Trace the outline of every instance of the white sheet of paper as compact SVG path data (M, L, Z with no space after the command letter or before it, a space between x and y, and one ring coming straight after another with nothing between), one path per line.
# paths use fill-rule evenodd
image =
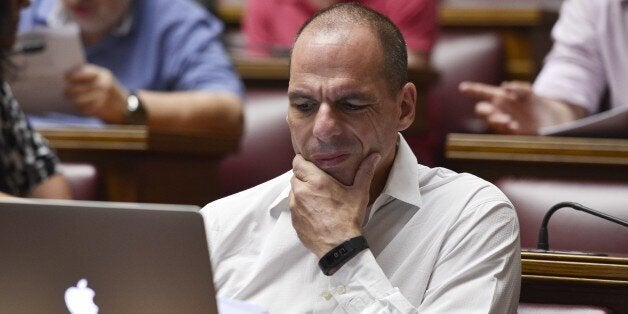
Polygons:
M74 114L80 114L77 108L68 100L64 96L65 83L64 76L70 71L86 63L82 44L79 35L79 30L75 25L61 28L42 28L18 34L16 45L18 47L32 43L43 43L43 50L30 53L17 53L11 56L11 60L17 67L16 75L8 81L15 96L24 111L28 114L41 114L49 112L58 112Z
M582 119L553 126L544 127L540 129L540 135L556 135L577 136L623 138L628 138L628 106L620 106Z

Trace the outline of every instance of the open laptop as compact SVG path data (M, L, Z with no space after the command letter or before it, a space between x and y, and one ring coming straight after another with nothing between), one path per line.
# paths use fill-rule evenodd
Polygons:
M96 306L100 313L217 313L216 300L203 221L197 206L103 202L39 200L20 200L16 201L0 201L0 313L79 313L76 309L83 308L88 313L95 313Z

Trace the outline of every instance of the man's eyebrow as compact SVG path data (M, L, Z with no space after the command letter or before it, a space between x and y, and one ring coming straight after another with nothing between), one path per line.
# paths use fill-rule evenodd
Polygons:
M291 99L314 99L313 97L306 93L299 91L290 91L292 92L288 92L288 98Z
M351 93L337 95L339 96L336 100L336 102L340 102L344 101L353 100L368 102L374 102L375 98L371 95L366 93L358 92L349 92Z

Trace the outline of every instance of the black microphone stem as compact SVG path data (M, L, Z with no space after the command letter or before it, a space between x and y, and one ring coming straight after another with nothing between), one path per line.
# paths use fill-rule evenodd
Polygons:
M578 203L570 202L562 202L553 206L545 215L542 221L541 226L539 233L539 238L537 246L537 249L544 250L549 250L549 244L547 227L550 218L554 212L561 208L568 207L591 214L609 221L614 222L623 226L628 227L628 222L618 218L593 209L584 206Z

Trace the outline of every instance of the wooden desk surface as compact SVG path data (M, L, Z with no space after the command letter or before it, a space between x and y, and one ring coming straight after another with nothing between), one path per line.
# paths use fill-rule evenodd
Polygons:
M445 153L449 164L458 171L467 171L481 176L487 179L492 180L505 175L520 175L546 177L556 177L586 179L628 180L628 139L575 138L565 137L495 135L488 134L448 134Z
M239 134L205 134L158 132L149 132L145 126L119 126L111 125L103 128L63 127L52 127L36 128L40 133L49 140L50 144L58 150L68 151L77 150L86 152L117 151L122 153L129 152L135 152L150 153L157 152L179 154L188 154L213 155L220 156L235 151L238 146Z
M621 257L589 256L525 252L521 252L522 269L522 279L521 302L577 304L589 304L607 307L619 313L628 309L628 258Z
M174 203L203 205L219 196L218 181L218 165L223 156L238 149L239 135L219 134L208 135L150 132L143 126L108 126L104 128L38 128L39 132L48 139L52 147L56 149L60 158L65 162L85 162L93 164L97 169L103 185L102 199L112 201Z

